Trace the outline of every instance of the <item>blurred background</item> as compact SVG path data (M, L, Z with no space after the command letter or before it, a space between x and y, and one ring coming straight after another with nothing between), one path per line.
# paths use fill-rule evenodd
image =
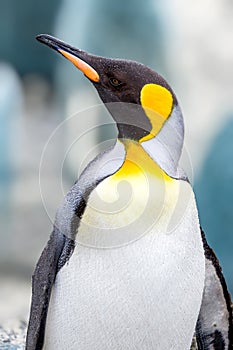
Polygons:
M88 81L69 63L35 40L35 36L40 33L52 34L73 45L99 55L127 58L140 61L156 70L166 78L174 89L182 106L186 127L185 146L192 162L194 186L202 225L210 244L214 249L219 259L231 293L233 293L233 161L233 29L232 25L233 3L229 0L216 1L152 0L120 0L113 2L106 0L76 0L56 0L38 2L5 0L0 5L0 31L1 35L0 56L0 324L9 325L18 319L27 320L29 307L31 274L51 231L54 214L64 194L77 178L79 166L89 151L93 154L99 150L95 145L116 134L113 125L105 128L93 128L106 112L102 107L94 109L83 118L67 119L76 113L100 103L96 93ZM77 130L92 129L76 142ZM105 123L111 123L111 118L105 114Z

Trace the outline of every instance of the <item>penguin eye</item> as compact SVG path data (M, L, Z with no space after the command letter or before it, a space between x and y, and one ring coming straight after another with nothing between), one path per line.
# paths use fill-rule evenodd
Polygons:
M116 78L110 78L109 80L110 84L114 87L117 87L121 85L123 83L121 81Z

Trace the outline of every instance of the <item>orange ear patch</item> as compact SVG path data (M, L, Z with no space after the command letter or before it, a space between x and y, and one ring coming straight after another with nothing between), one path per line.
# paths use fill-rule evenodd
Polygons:
M166 89L166 88L156 84L147 84L142 88L140 97L142 106L145 112L151 123L152 127L151 133L143 137L140 141L141 142L148 140L156 136L169 116L171 112L173 104L173 98L171 92Z

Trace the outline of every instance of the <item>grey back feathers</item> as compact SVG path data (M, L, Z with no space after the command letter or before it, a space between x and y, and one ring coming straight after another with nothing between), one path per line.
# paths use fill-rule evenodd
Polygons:
M175 105L170 116L156 137L144 142L142 142L142 146L151 157L170 177L178 179L182 179L187 180L187 177L183 170L179 167L179 162L181 155L183 146L184 134L184 129L183 118L181 110L179 105Z
M118 140L113 148L97 156L87 167L81 175L80 178L67 194L60 208L58 209L54 225L60 232L71 239L75 239L80 220L85 208L89 196L91 192L102 180L116 172L121 167L124 162L125 156L125 149L122 143L121 144Z

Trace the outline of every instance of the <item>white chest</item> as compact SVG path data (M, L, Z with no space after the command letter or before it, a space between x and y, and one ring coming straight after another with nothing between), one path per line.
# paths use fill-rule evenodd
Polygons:
M168 350L173 349L189 349L200 307L204 281L204 256L199 229L199 225L194 198L190 190L185 212L183 206L183 199L177 207L175 219L171 216L169 223L159 218L144 234L115 246L103 249L99 248L98 244L94 247L88 247L78 243L72 256L69 261L58 274L55 283L50 304L47 322L45 348L50 350L59 348L72 350L135 349L145 350L158 349ZM190 185L185 184L186 194ZM104 229L100 226L99 232ZM160 229L166 227L165 231ZM94 233L94 229L89 234Z
M162 172L158 175L153 173L143 172L129 171L122 176L119 174L111 176L102 181L91 194L88 200L87 206L78 229L76 240L83 245L91 247L104 248L110 248L122 246L136 240L151 231L165 233L170 229L169 224L177 225L183 214L183 203L187 203L190 199L191 194L189 185L183 182L165 178Z

